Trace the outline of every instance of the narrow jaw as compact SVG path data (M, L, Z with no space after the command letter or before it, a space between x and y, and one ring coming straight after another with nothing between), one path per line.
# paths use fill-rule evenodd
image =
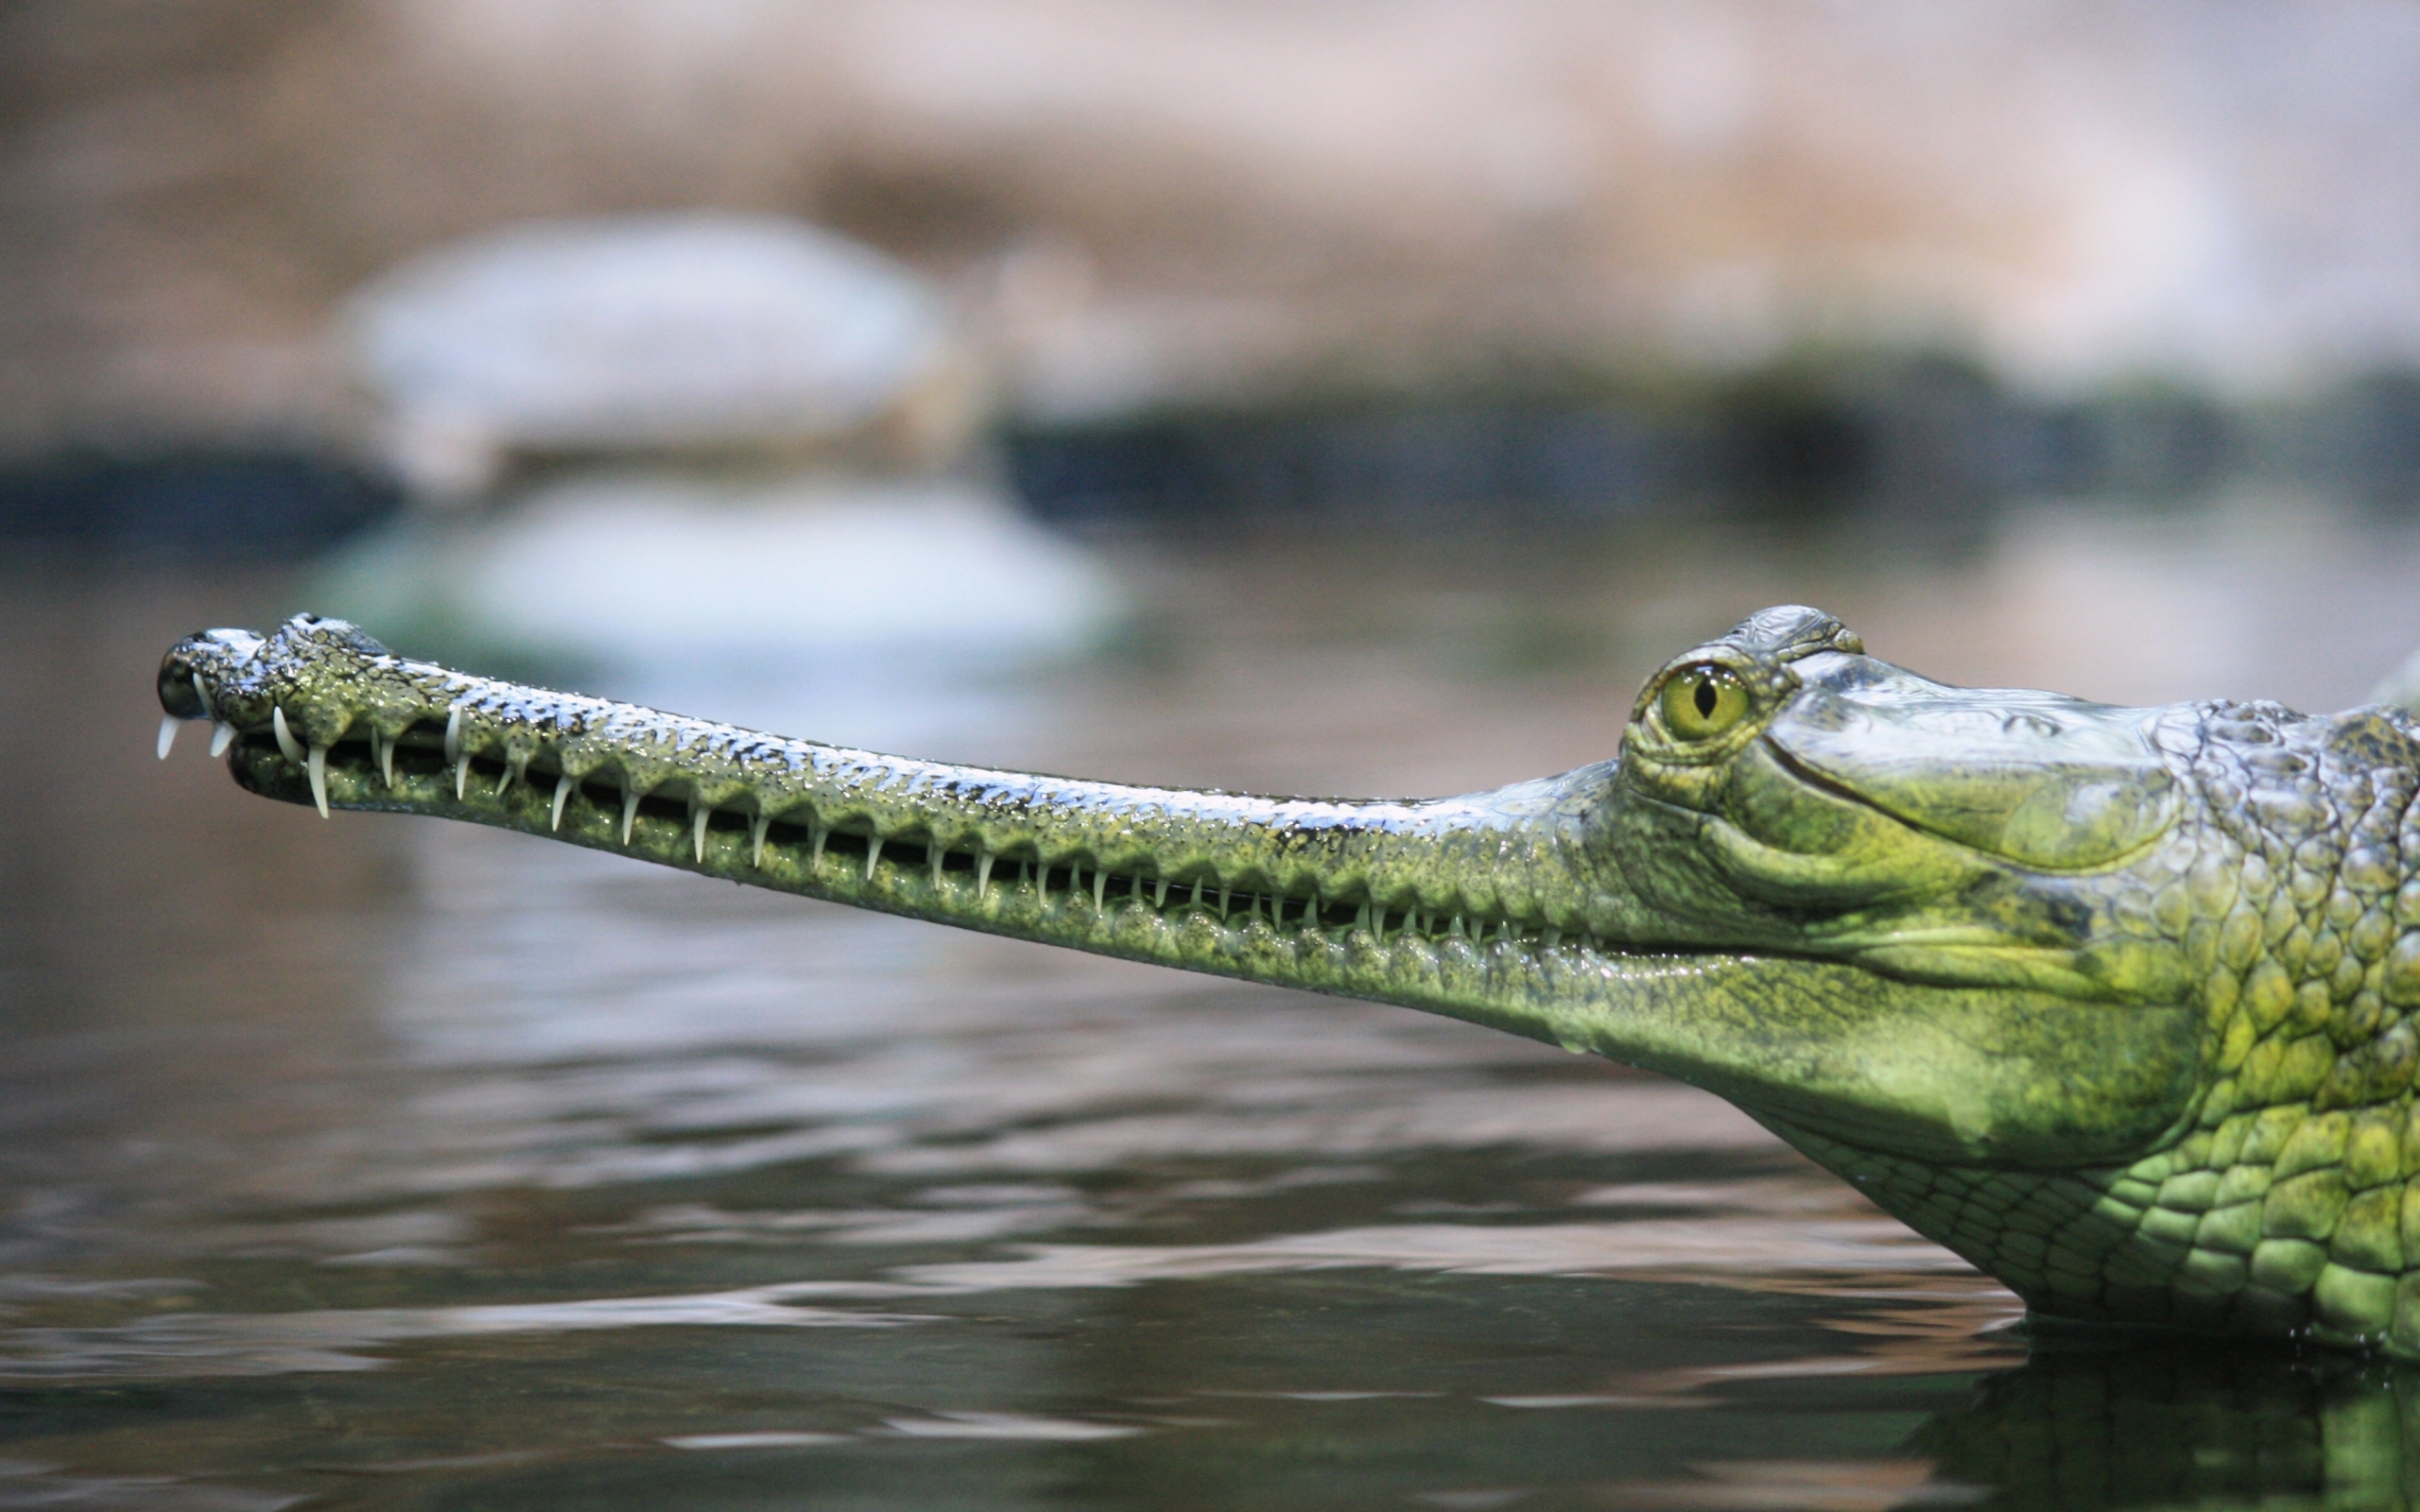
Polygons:
M314 806L440 815L542 833L748 884L1021 937L1206 971L1428 1007L1553 1039L1533 1004L1535 980L1604 969L1622 905L1577 867L1580 829L1610 777L1610 765L1466 798L1413 801L1315 800L1126 786L909 760L763 734L626 705L492 681L395 657L347 624L301 618L268 638L216 631L182 641L164 661L159 686L171 717L212 717L235 735L231 769L253 792Z

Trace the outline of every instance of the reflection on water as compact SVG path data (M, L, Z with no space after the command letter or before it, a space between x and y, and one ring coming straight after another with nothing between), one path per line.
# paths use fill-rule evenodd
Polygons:
M2406 1507L2420 1503L2420 1370L2381 1363L2177 1344L2045 1341L2025 1367L1986 1379L1971 1409L1937 1416L1908 1439L1908 1449L1933 1461L1941 1477L1997 1488L1996 1504L2081 1508L2191 1505Z
M2401 1505L2420 1501L2420 1373L2377 1363L2148 1340L2024 1336L2007 1294L1909 1234L1722 1105L1669 1083L1438 1020L1080 958L732 889L482 831L281 809L243 797L191 748L150 764L149 668L176 633L290 611L278 581L22 579L7 594L7 725L0 1080L0 1504L201 1509L558 1505L1710 1507ZM2420 640L2420 531L2237 507L2158 520L2037 510L1973 558L1916 562L1828 542L1720 535L1528 544L1366 540L1125 548L1147 623L1120 656L964 696L942 682L884 709L762 686L645 691L691 709L863 739L878 720L929 730L930 753L1144 779L1314 792L1440 793L1560 769L1607 753L1637 680L1662 657L1764 602L1805 598L1844 613L1882 653L1956 680L2040 683L2117 699L2267 693L2316 707L2348 702Z

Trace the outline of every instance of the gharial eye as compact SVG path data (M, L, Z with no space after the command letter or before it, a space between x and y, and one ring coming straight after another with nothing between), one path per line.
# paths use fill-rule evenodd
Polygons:
M1679 741L1693 742L1711 738L1731 730L1748 713L1751 702L1748 690L1736 674L1719 665L1685 667L1668 679L1660 696L1660 712L1665 728Z

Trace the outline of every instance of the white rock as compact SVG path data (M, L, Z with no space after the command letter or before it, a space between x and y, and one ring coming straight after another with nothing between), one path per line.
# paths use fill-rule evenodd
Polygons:
M871 249L783 216L684 215L531 224L428 253L372 281L349 304L344 339L354 377L383 408L398 465L430 491L475 491L511 451L626 454L649 450L782 446L842 436L877 421L946 369L958 353L940 301L919 277Z
M929 705L942 687L979 688L992 672L1079 655L1111 636L1130 607L1113 575L1093 554L1032 523L1002 493L963 480L854 480L809 472L757 484L717 483L689 473L637 470L573 475L480 519L423 517L351 545L313 585L309 602L355 620L405 651L525 675L604 679L603 690L716 717L860 741L904 740L952 725Z

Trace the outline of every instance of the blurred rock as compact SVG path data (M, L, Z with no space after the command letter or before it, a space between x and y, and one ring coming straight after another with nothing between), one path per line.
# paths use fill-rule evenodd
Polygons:
M963 452L978 419L973 355L949 329L942 307L922 280L868 249L785 217L700 215L534 223L429 253L381 276L348 302L347 365L379 407L385 449L398 472L426 497L468 498L494 484L512 460L659 454L827 455L847 449L913 467L944 464Z
M999 485L970 475L966 447L986 420L970 352L928 283L864 247L784 217L700 215L537 223L435 251L377 279L349 302L344 346L393 459L430 511L354 544L320 580L317 600L410 652L471 663L647 677L678 671L696 683L796 680L820 664L928 671L992 670L1082 651L1115 621L1121 599L1104 568L1025 516Z
M482 520L424 518L355 541L323 572L311 599L367 626L400 649L476 665L558 676L571 671L719 699L718 708L765 702L747 683L806 685L897 677L988 673L1086 651L1125 609L1117 583L1088 553L1031 524L993 489L954 479L891 480L805 472L750 480L626 465L570 473L534 487Z

